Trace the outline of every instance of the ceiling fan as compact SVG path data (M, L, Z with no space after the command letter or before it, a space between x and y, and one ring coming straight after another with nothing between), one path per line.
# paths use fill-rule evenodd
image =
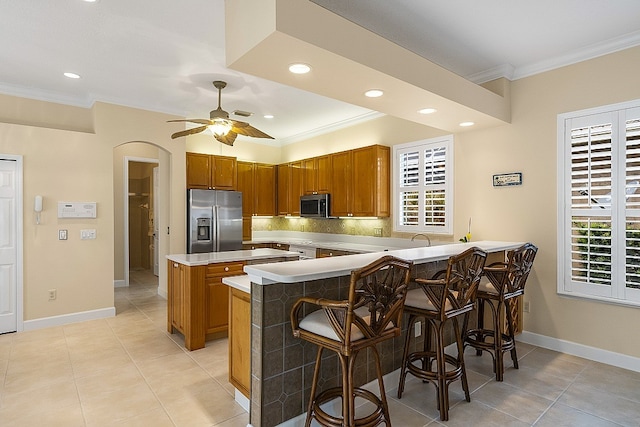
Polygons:
M204 131L209 128L213 131L215 139L225 144L232 146L238 134L258 138L264 138L275 139L245 122L230 119L227 111L221 109L221 90L226 87L226 82L222 81L214 81L213 84L218 90L218 105L217 109L210 112L210 119L194 119L172 120L168 122L187 122L202 125L197 127L178 132L171 135L172 139L199 133Z

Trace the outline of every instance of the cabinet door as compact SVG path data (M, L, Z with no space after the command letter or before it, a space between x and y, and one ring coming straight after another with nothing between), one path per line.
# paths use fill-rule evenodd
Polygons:
M243 216L242 221L242 237L243 241L248 241L252 240L252 216L246 217Z
M302 160L302 168L303 172L302 181L302 187L303 194L317 194L317 161L316 157L311 159L306 159Z
M355 216L389 216L390 207L389 182L390 177L389 170L389 155L390 151L389 147L376 145L353 150L353 180L352 213Z
M316 158L316 189L318 193L323 194L330 193L331 187L331 166L330 155L322 156Z
M255 164L254 179L254 212L256 215L271 216L275 215L276 211L275 207L276 181L276 177L275 166L264 164Z
M187 175L186 180L188 189L210 189L210 175L211 173L210 156L206 154L194 153L186 152L186 171Z
M352 172L351 167L352 159L352 155L351 151L348 151L331 154L331 193L330 208L332 216L348 216L351 214Z
M217 277L215 278L207 279L207 284L206 295L207 299L206 322L206 332L207 334L226 331L228 323L228 311L229 287L222 283L222 277Z
M289 197L289 206L290 214L294 216L300 216L300 196L303 195L303 176L302 161L291 162L291 173Z
M211 183L212 188L224 190L236 190L237 186L237 173L236 168L237 162L235 157L221 156L212 156Z
M186 285L185 280L185 266L181 264L172 261L168 261L169 270L169 278L168 291L169 301L168 303L170 316L168 324L168 331L173 334L173 327L184 334L185 330L185 313L184 309Z
M254 207L254 163L238 161L237 164L237 190L242 192L242 217L250 217L255 212Z
M290 177L290 164L281 164L277 166L277 211L278 215L286 215L290 213L289 199Z
M251 374L251 299L249 294L235 289L231 289L230 312L229 325L230 323L229 344L229 382L246 396L250 398Z

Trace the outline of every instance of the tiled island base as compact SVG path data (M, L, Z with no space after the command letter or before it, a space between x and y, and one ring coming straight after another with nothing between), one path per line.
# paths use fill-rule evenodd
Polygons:
M293 283L278 283L265 286L252 283L252 383L250 421L253 427L269 427L277 425L306 412L317 351L316 345L293 337L289 315L292 306L299 297L306 296L339 300L346 299L350 281L349 275L340 277ZM404 343L403 335L378 345L384 375L400 368ZM319 391L339 385L341 373L337 356L333 352L327 351L323 354ZM356 387L376 379L375 366L370 351L363 351L356 360ZM414 266L413 277L430 277L434 272L446 267L446 260ZM422 346L421 338L415 344Z

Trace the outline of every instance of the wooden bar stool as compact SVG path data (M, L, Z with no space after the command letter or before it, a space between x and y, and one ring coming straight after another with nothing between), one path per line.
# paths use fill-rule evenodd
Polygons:
M515 368L518 369L518 361L515 342L515 327L510 304L513 298L523 295L526 281L531 270L538 248L529 242L520 247L507 253L507 262L492 263L483 270L489 281L482 281L478 289L478 317L477 328L467 331L465 338L465 344L475 348L477 355L481 355L484 350L492 355L494 372L496 377L496 381L503 381L504 369L504 353L509 351ZM491 329L484 329L484 311L485 303L491 309L493 323ZM501 316L504 309L507 331L504 330L504 321Z
M409 314L409 320L398 389L398 398L402 398L407 372L435 385L438 401L441 421L447 421L449 407L448 388L451 382L460 379L468 403L470 398L463 355L463 340L457 316L465 315L474 308L475 295L487 256L486 252L474 246L460 254L449 257L447 269L436 273L432 279L415 278L420 288L410 290L405 301L405 312ZM425 318L427 325L423 351L409 353L411 338L414 324L421 318ZM456 357L445 354L444 329L448 320L452 321L458 353ZM431 349L431 337L435 342L435 349ZM432 365L434 361L436 365L435 372Z
M383 381L380 360L375 344L399 336L401 332L403 308L410 276L411 262L390 256L386 256L351 273L348 299L341 301L304 297L296 301L290 313L293 335L318 345L318 349L305 426L310 426L312 419L325 426L374 426L384 422L387 426L391 425ZM375 360L380 397L369 391L354 386L355 360L360 351L370 347ZM316 395L322 355L324 349L335 352L340 362L342 374L341 386L330 388ZM355 397L365 398L377 407L372 413L362 418L355 419ZM320 405L337 398L342 400L342 416L329 415Z

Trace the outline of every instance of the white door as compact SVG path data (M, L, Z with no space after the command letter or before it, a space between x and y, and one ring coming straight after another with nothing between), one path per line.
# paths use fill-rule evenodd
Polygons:
M0 333L17 331L17 230L16 182L17 166L16 161L10 160L0 160Z
M158 217L159 209L159 193L160 195L159 186L159 168L154 166L153 171L153 214L152 218L153 224L153 271L154 275L159 276L159 225Z

